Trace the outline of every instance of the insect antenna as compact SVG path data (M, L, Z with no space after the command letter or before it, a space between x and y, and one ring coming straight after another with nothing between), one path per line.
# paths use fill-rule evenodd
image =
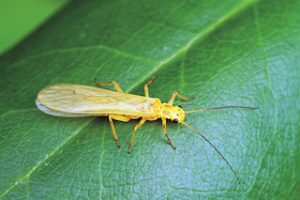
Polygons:
M193 118L189 117L191 116L186 115L186 118L191 121L194 122Z
M237 174L232 166L222 154L217 148L214 144L209 141L208 138L207 138L200 132L191 126L184 122L180 122L187 127L192 130L204 139L207 143L211 145L214 149L222 158L227 164L230 168L237 180L240 185L240 180Z
M221 107L217 107L203 108L195 110L185 111L185 113L193 113L206 111L210 110L225 109L230 108L234 108L249 109L258 109L258 107L241 106L240 106L219 106Z

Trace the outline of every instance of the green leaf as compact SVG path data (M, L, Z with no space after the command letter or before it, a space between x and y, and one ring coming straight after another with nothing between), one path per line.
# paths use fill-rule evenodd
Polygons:
M296 199L300 190L298 167L300 163L299 132L300 108L299 104L300 88L300 56L299 1L294 0L284 3L278 0L253 1L233 0L229 2L213 1L136 1L95 1L74 1L10 52L0 58L1 71L0 132L0 197L4 199L186 199L213 198ZM213 106L232 105L259 106L258 110L227 109L190 114L187 122L200 131L219 149L235 169L241 180L240 185L222 158L201 138L188 129L177 124L168 123L168 133L177 148L175 152L165 141L160 122L148 122L139 129L132 155L127 155L126 150L136 121L115 123L121 145L121 149L116 149L107 118L60 118L47 115L39 111L34 103L37 92L47 85L64 82L94 85L93 79L104 81L115 80L128 92L143 95L143 83L155 74L157 78L150 88L150 95L166 102L174 90L194 99L189 102L176 101L187 110Z

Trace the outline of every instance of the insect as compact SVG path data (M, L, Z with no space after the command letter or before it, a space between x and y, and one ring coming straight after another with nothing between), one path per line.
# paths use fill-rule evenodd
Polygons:
M39 92L36 100L36 104L39 109L45 113L56 116L63 117L75 117L98 116L107 116L111 127L113 137L117 146L120 147L118 137L114 125L113 120L127 122L132 119L141 119L135 126L128 148L128 153L131 153L135 137L138 129L147 121L151 121L161 119L162 123L162 129L167 141L174 150L175 148L166 132L167 124L167 120L177 123L179 123L189 128L202 137L205 141L209 143L222 158L230 168L238 181L239 179L233 168L218 149L200 132L185 122L185 116L189 113L200 112L210 110L228 108L235 108L256 109L255 107L239 106L228 106L209 108L203 108L198 110L184 111L182 107L173 105L175 98L177 97L185 101L190 100L177 92L172 93L171 97L167 103L163 103L157 98L150 98L149 95L148 86L153 82L153 78L144 85L144 92L145 96L140 96L123 92L119 84L114 81L108 82L97 82L98 87L70 84L57 84L46 87ZM100 87L109 86L113 85L116 91L108 90Z

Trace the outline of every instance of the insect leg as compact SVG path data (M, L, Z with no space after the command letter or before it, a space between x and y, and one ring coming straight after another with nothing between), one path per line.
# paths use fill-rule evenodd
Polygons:
M111 127L113 136L116 143L116 145L119 149L120 147L117 134L116 133L113 122L113 120L123 121L124 122L128 122L130 119L125 116L119 115L109 115L108 118L109 116L109 120Z
M116 143L116 145L119 149L120 148L120 144L119 143L117 134L116 134L113 122L113 120L112 116L109 115L109 121L112 131L113 136Z
M146 120L145 119L141 119L138 124L137 123L134 129L134 131L131 138L128 149L128 153L130 154L132 150L134 138L135 138L136 134L138 128L143 125Z
M124 122L127 122L131 119L127 117L122 115L110 115L112 119Z
M149 97L149 93L148 86L152 84L154 79L155 79L155 76L153 76L144 86L144 91L145 97Z
M168 143L169 143L175 151L176 148L172 143L168 135L166 130L167 126L166 118L162 118L162 128L165 135Z
M175 98L178 97L183 100L185 101L189 101L189 98L185 97L186 96L183 96L177 92L174 92L171 96L169 100L168 104L173 105Z
M122 93L123 93L123 91L118 83L114 81L109 81L111 82L96 82L96 84L100 87L113 85L114 86L116 91Z

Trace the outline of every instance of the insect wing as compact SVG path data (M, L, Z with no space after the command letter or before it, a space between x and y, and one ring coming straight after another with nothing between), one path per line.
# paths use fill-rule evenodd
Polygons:
M105 89L88 86L69 84L59 84L51 86L45 88L39 92L36 102L37 107L42 111L50 115L70 117L75 116L101 116L110 114L127 115L134 115L138 116L145 115L153 113L152 103L155 99L125 93L121 93Z

